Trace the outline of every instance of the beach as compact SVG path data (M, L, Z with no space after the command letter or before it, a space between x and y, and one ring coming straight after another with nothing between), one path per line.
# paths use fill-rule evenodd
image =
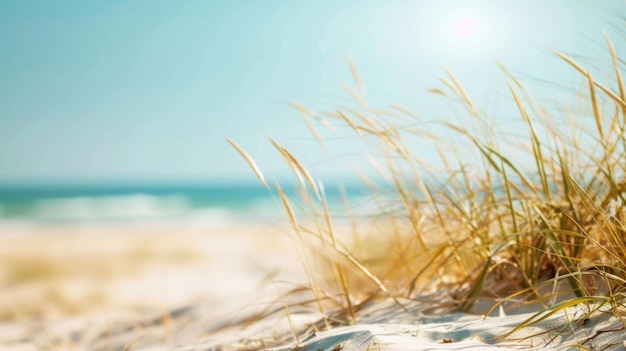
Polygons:
M167 343L194 339L207 324L218 326L239 318L273 300L280 291L292 288L292 284L302 283L302 273L295 257L291 239L280 226L270 223L216 225L206 228L180 223L149 223L51 224L23 223L1 224L0 229L0 254L3 291L0 306L3 315L0 324L0 345L5 349L48 349L53 346L63 349L91 349L99 342L106 344L110 341L115 349L141 335L146 322L156 319L157 329L147 339ZM175 314L188 309L203 311L195 327L181 337ZM100 340L111 331L110 340Z
M314 2L150 1L116 2L94 0L78 2L6 2L0 4L0 46L7 51L0 66L0 298L0 351L243 351L478 350L626 350L626 85L623 79L626 19L623 0L587 1L318 1Z
M319 312L297 303L309 294L307 278L288 228L279 223L231 224L204 228L162 222L156 223L71 225L3 224L0 251L4 292L0 301L3 319L0 323L0 350L232 350L268 349L273 350L396 350L569 349L567 345L582 345L590 349L619 350L624 348L623 325L620 319L601 309L591 314L592 304L579 304L553 314L533 325L510 335L507 339L498 340L534 315L530 312L508 315L502 309L487 316L454 312L454 303L442 294L395 300L382 296L357 306L357 324L338 326L326 331ZM39 267L39 276L17 278L17 265Z

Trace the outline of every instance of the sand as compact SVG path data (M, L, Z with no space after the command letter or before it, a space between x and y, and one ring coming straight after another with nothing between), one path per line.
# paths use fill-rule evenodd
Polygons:
M594 305L580 304L548 316L532 326L513 333L503 340L498 339L531 317L533 313L485 316L449 312L439 296L424 296L419 299L394 301L384 297L367 302L358 311L357 324L325 330L315 309L292 307L288 315L283 306L296 296L281 298L282 294L307 283L289 232L281 225L270 223L220 225L211 227L185 226L180 223L69 225L36 225L20 223L5 223L0 226L0 259L3 263L0 278L3 289L0 302L3 318L0 322L0 350L232 350L247 349L332 351L347 350L417 350L550 349L623 350L626 333L623 322L600 308L593 313ZM27 269L16 275L17 267L49 268L38 276ZM267 311L261 319L253 318L256 314Z
M181 332L176 317L184 311L202 310L197 317L200 328L208 324L221 325L243 313L242 306L262 306L282 290L287 290L302 281L303 272L298 264L285 265L283 260L298 262L294 249L284 250L292 246L291 237L273 223L237 224L206 226L162 222L158 223L105 223L84 225L15 223L0 223L0 283L3 289L0 295L0 349L49 349L53 345L74 349L91 349L95 343L107 344L102 335L111 340L120 339L119 344L126 343L126 334L135 338L152 324L159 325L149 340L170 340L174 343L196 337L196 328Z

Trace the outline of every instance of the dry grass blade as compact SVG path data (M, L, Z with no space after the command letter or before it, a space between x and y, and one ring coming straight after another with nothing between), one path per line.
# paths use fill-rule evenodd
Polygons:
M548 183L547 175L544 164L544 160L542 152L541 142L535 127L526 110L514 87L509 83L508 85L523 119L528 126L531 134L530 136L533 149L533 155L537 168L538 173L542 186L544 195L547 201L551 201L550 187Z
M302 115L311 116L311 117L315 116L315 113L309 109L302 105L294 102L291 102L288 104L300 112Z
M343 84L343 86L344 90L350 94L355 100L359 102L359 103L362 107L367 108L367 103L363 96L358 92L353 89L353 88L346 84Z
M620 93L620 97L622 101L626 101L626 91L622 77L621 71L619 67L619 59L616 53L612 43L609 37L605 33L605 39L611 55L616 76L617 83ZM623 124L626 125L626 106L622 104L622 110Z
M507 199L509 208L509 212L512 224L512 229L514 233L519 232L519 227L517 223L518 222L517 218L517 214L515 212L515 208L513 202L512 189L512 185L507 174L506 169L504 166L504 162L501 158L501 165L502 173L504 184L504 188L506 192ZM517 245L520 245L519 240Z
M390 104L389 106L394 109L399 111L413 118L417 118L417 117L414 112L407 108L407 107L397 104Z
M593 113L596 124L599 134L599 138L601 142L604 142L605 138L602 126L602 119L599 110L595 89L595 83L593 78L591 74L587 71L587 77L589 84L589 88L591 101L593 109Z
M246 161L252 169L255 174L264 186L269 189L269 187L266 181L265 180L263 175L259 168L254 161L242 148L238 146L235 142L228 138L225 139L236 149L236 150Z
M355 82L357 86L359 92L361 96L365 96L365 90L364 85L357 68L353 58L351 56L349 59L349 64L352 75Z
M311 133L318 142L322 147L324 150L328 151L328 148L324 138L323 137L319 131L312 122L310 118L311 117L309 117L305 115L303 118L307 126Z
M468 106L472 114L475 118L479 119L481 118L479 113L474 103L467 93L463 86L461 84L457 79L453 73L447 69L445 69L449 77L451 78L454 85L460 93L462 98Z
M523 84L503 65L500 61L496 59L495 61L499 68L504 72L507 77L513 81L518 88L523 90L524 88Z
M311 120L311 118L316 116L312 111L301 105L296 103L290 102L289 104L300 112L309 130L314 137L323 148L324 150L328 151L326 143L323 137L319 131L315 126Z
M344 270L338 265L336 265L336 268L340 283L340 286L343 292L344 298L346 302L346 307L347 313L350 318L350 324L357 324L357 317L350 295L350 291Z
M296 348L300 347L300 340L291 317L291 314L289 308L287 304L285 304L284 307L285 311L288 321L292 334L293 337L296 344Z
M568 270L568 273L572 273L575 268L568 255L564 250L563 245L557 238L552 227L550 229L550 221L538 207L532 204L533 209L537 214L538 217L548 229L541 232L548 240L549 244L553 250L557 253L557 257L563 262L563 266ZM574 275L568 275L568 281L573 292L577 297L581 297L584 295L582 285Z
M124 347L123 351L130 351L133 347L135 345L139 342L142 340L140 339L144 336L141 336L134 339Z
M525 328L530 327L544 320L557 313L566 311L570 307L586 303L596 303L605 304L611 300L607 297L596 296L592 297L580 297L563 302L547 308L534 314L508 333L500 337L497 342L499 342L504 340L516 332Z
M439 79L454 95L458 95L460 94L457 90L457 89L453 83L442 77L439 77Z
M528 191L532 191L534 195L538 195L532 181L510 160L500 152L488 146L483 144L475 137L471 133L452 124L445 123L449 128L462 134L469 138L478 149L487 159L490 165L499 172L503 171L497 163L503 163L511 169L527 188ZM498 162L491 156L495 156L500 162ZM510 187L514 187L512 183L509 183Z
M603 85L597 82L594 82L594 85L601 89L605 93L610 97L623 108L626 108L626 101L622 98L621 98L609 89ZM567 56L558 52L554 53L568 63L582 74L586 76L588 75L588 72L573 60Z
M499 252L507 247L516 244L513 242L503 242L493 249L492 253L488 257L484 264L482 269L479 275L475 280L470 291L466 297L461 307L461 311L466 312L470 312L475 303L476 299L482 291L483 287L488 275L491 264L493 259Z
M446 98L450 97L443 91L443 90L435 88L431 88L427 90L429 91L429 92L440 95Z
M320 197L318 188L313 179L309 173L306 169L287 149L283 147L274 140L270 138L270 141L279 152L290 167L294 171L298 177L303 176L319 200Z
M287 212L288 217L294 231L300 236L300 230L297 219L287 196L282 189L277 181L275 185L283 206Z
M322 301L323 300L313 276L312 270L305 257L305 254L302 246L305 242L302 236L301 230L294 212L288 198L278 183L275 184L275 185L280 198L287 213L293 230L296 234L298 239L297 243L299 251L299 258L304 269L319 310L323 317L323 320L327 328L330 328L330 324L326 316L325 310Z

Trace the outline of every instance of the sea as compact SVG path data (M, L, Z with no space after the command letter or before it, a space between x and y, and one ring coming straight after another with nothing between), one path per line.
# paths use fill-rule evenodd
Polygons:
M156 221L173 220L203 221L208 224L265 220L275 221L285 218L285 213L275 189L268 189L260 184L147 184L116 184L71 185L67 184L39 185L0 186L0 222L74 223ZM324 188L325 200L332 211L340 212L349 203L359 203L368 197L369 191L363 186L346 187L342 186L328 186ZM298 208L300 189L287 186L282 188L294 204L294 208Z

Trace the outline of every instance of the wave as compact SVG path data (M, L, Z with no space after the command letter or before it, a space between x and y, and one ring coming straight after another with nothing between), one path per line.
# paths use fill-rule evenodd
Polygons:
M49 221L87 221L141 219L170 217L179 216L189 211L190 207L189 199L182 195L157 196L145 194L124 195L93 197L84 196L67 198L41 199L34 203L29 217L36 220Z

